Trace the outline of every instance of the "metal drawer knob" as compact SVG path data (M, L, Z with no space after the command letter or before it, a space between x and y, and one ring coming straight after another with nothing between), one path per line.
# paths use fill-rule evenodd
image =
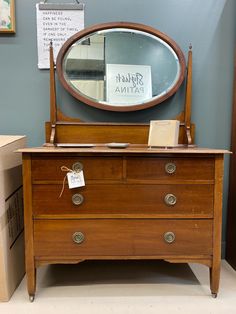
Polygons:
M167 194L164 199L165 204L168 206L174 206L177 202L177 197L173 194Z
M167 174L172 174L176 172L176 167L175 163L167 163L165 166L165 170Z
M77 162L72 165L72 170L76 172L79 172L83 170L83 164L81 162Z
M175 234L172 232L167 232L164 234L164 238L165 242L170 244L174 242L175 240Z
M81 232L75 232L72 236L73 241L78 244L81 244L85 239L85 237L83 233Z
M77 206L82 204L84 200L84 199L83 195L79 194L74 194L72 197L72 202L74 205L78 205Z

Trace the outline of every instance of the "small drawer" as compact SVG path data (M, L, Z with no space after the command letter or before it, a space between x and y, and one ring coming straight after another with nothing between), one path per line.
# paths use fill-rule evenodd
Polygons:
M32 157L32 178L34 181L38 180L42 181L44 180L53 181L62 180L67 173L63 171L60 168L64 166L72 170L83 168L85 180L118 180L122 179L123 169L123 162L122 158L110 157L95 157L97 158L90 157L65 157L42 156L38 157Z
M34 221L34 245L36 258L42 256L46 257L49 256L62 257L77 256L83 258L89 257L112 256L125 256L129 255L136 256L145 256L182 255L187 256L198 255L204 255L208 256L212 254L212 220L166 220L148 219L144 220L138 219L91 219L87 220L38 220Z
M193 158L183 158L179 157L171 158L153 158L131 157L127 159L127 179L140 180L176 180L214 180L214 158L203 158L199 157Z
M154 214L169 217L176 215L179 217L192 216L196 216L204 218L211 218L213 215L213 201L214 185L146 185L112 184L90 185L80 188L69 190L67 184L61 198L58 198L63 185L41 185L35 184L33 187L33 212L35 216L40 215L91 214L135 214L150 215Z

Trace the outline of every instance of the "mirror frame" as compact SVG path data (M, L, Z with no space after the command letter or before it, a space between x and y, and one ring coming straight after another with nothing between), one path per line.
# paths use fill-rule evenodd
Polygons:
M56 65L56 69L58 77L61 83L66 90L74 97L83 103L93 107L109 111L125 112L130 111L135 111L144 109L149 108L161 103L169 98L175 94L180 87L185 77L186 69L186 64L184 55L182 51L175 41L165 34L149 26L141 24L136 23L124 22L113 22L95 25L94 25L83 30L77 33L68 39L61 48L57 57ZM117 105L100 103L93 100L84 96L78 92L78 93L68 84L64 76L63 71L63 61L66 54L71 46L77 41L90 34L103 30L113 29L114 28L121 28L141 31L145 33L150 34L162 40L168 44L172 48L176 54L179 60L180 66L180 73L179 78L170 90L165 94L158 98L154 97L148 101L133 105L121 106Z

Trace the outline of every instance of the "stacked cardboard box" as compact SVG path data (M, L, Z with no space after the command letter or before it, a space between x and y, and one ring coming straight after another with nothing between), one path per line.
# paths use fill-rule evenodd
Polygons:
M25 147L26 143L26 136L14 136L0 135L0 301L8 301L23 277L25 272L24 261L24 247L23 224L23 204L22 181L22 165L21 154L14 152L20 148Z

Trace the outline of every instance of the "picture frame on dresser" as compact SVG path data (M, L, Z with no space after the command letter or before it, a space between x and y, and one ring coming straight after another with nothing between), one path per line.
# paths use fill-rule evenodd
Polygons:
M63 87L77 99L92 107L104 110L121 112L145 110L164 101L176 93L185 79L186 91L184 109L175 119L180 121L179 146L170 148L163 147L153 148L148 147L149 123L110 123L85 122L80 119L66 116L57 106L55 74L55 67L53 59L53 43L50 47L50 120L45 125L46 144L42 147L22 149L23 160L24 204L27 285L30 302L35 299L37 268L43 265L59 263L78 263L85 260L160 259L175 263L200 263L209 267L211 296L216 297L219 289L221 246L223 156L228 151L215 149L201 148L194 146L194 126L191 122L192 48L188 52L187 72L184 56L178 45L166 35L148 26L135 23L115 22L92 26L72 36L62 47L57 58L56 69L58 77ZM90 86L94 73L94 63L98 69L96 80L105 80L104 72L106 60L89 59L80 63L82 52L92 48L85 47L90 40L99 49L107 49L104 43L120 40L129 42L131 34L133 39L151 41L151 45L165 50L169 64L174 59L174 67L167 90L156 90L155 64L151 64L153 97L145 100L125 104L111 103L102 98L106 93L90 93ZM64 175L70 172L84 176L85 185L70 190ZM80 72L85 63L90 65L85 78ZM114 64L119 64L123 55L119 52ZM130 59L121 62L130 64ZM72 64L77 64L74 70ZM139 62L146 62L144 58Z

